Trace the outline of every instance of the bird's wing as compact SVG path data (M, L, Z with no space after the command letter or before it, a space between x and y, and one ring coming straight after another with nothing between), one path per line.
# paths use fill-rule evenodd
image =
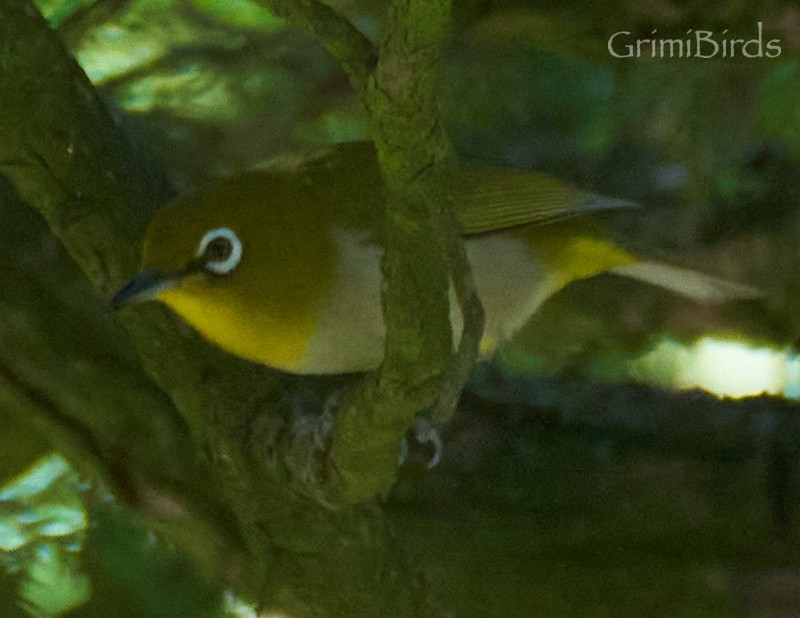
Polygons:
M544 173L500 168L465 166L454 174L450 192L458 219L465 234L478 234L521 225L549 223L595 211L635 206L634 202L601 196L582 191Z

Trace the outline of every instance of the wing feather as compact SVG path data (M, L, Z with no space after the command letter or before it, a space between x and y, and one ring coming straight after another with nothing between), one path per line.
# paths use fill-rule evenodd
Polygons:
M477 234L521 225L546 224L595 211L636 206L633 202L620 199L608 198L582 191L544 173L510 169L470 166L459 169L455 174L451 191L457 215L465 234Z

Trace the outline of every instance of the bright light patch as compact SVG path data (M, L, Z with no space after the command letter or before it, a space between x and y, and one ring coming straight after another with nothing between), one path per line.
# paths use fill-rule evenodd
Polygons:
M195 6L207 13L214 19L222 20L234 26L254 30L261 30L265 32L272 32L283 26L283 20L274 16L265 8L248 0L194 0Z
M111 23L99 27L89 33L81 43L81 47L76 52L76 57L89 78L97 85L155 61L167 51L166 45L142 35L135 36L118 24Z
M258 613L253 605L245 602L237 597L232 591L229 590L224 593L224 607L225 615L230 618L292 618L283 612L277 613L269 611Z
M668 338L660 339L647 353L628 364L628 375L640 381L669 388L686 389L698 388L721 397L738 398L763 394L781 396L791 399L800 399L800 358L795 350L788 348L780 349L748 345L744 343L706 337L689 346Z
M752 348L743 344L704 338L695 345L690 362L681 368L678 377L678 386L685 388L699 387L717 395L735 398L764 394L780 395L785 391L787 384L787 365L789 360L787 352L765 348Z

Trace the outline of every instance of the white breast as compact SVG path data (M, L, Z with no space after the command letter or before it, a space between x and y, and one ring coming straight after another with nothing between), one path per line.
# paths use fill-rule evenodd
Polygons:
M480 347L483 354L491 353L501 343L512 337L547 298L560 288L560 283L556 278L548 276L539 262L532 257L527 244L522 240L507 236L487 235L469 239L466 243L466 252L471 265L474 280L485 311L484 337ZM457 309L453 321L456 333L461 331L461 317Z
M383 249L369 242L367 234L350 230L334 229L334 239L338 255L334 285L325 298L321 299L316 310L317 329L309 341L303 363L309 373L343 373L369 370L379 366L383 356L384 327L380 294L381 284L380 262Z
M338 253L337 271L334 285L316 309L317 329L309 341L303 361L304 370L310 373L343 373L369 370L378 366L383 356L384 328L380 296L381 284L380 264L382 249L368 241L367 235L355 231L338 229L333 233ZM466 248L478 292L484 305L486 320L481 348L483 353L489 353L518 330L545 299L558 289L559 283L554 279L545 276L539 264L532 259L527 246L522 240L501 236L489 235L468 239ZM452 321L455 341L460 335L462 320L454 296L451 292Z

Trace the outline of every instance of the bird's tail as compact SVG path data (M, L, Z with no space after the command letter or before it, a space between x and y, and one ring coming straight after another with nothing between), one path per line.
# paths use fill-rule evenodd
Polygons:
M720 303L731 300L755 298L763 296L762 292L753 287L708 275L691 270L654 261L642 261L613 268L611 272L623 276L651 284L703 303L710 304Z

